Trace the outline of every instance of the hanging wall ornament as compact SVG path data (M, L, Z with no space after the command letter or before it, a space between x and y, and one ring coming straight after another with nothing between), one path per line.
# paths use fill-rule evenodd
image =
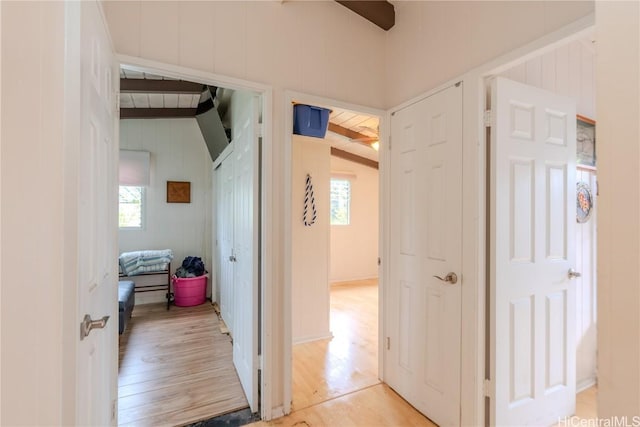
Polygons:
M313 189L313 185L311 179L311 177L308 173L306 177L305 194L304 207L303 222L305 226L311 226L316 222L317 214Z
M593 199L592 194L590 188L588 184L584 182L577 182L576 204L577 214L576 218L578 223L586 223L589 219L592 213L593 207Z

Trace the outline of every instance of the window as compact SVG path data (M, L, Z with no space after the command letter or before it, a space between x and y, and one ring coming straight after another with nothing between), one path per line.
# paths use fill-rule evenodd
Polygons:
M332 177L330 187L330 225L349 225L350 221L350 195L351 197L350 181L346 179L333 179Z
M142 228L143 206L144 187L140 186L119 186L119 228Z
M119 227L122 229L141 229L143 225L144 201L144 188L150 184L150 153L145 151L135 151L121 150L119 158Z

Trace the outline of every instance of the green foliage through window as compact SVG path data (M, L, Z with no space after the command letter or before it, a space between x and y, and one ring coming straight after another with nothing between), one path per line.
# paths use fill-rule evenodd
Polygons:
M330 225L350 225L350 202L351 194L350 181L346 179L331 179L330 194Z
M142 228L143 204L143 199L144 187L138 186L119 186L119 228Z

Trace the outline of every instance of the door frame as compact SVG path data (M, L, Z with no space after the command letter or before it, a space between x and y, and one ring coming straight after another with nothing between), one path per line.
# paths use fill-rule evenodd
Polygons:
M379 267L378 308L378 327L379 343L383 343L382 338L385 334L383 320L385 315L383 302L387 280L387 271L384 260L388 258L386 248L388 225L388 217L386 205L383 201L387 198L388 192L387 182L388 148L388 116L386 111L342 101L290 90L284 90L284 132L283 136L284 146L283 168L284 192L284 291L283 323L284 327L283 335L284 339L283 356L283 387L284 395L283 415L291 413L292 389L292 283L292 229L291 225L292 211L292 157L293 135L293 105L294 101L312 105L329 106L377 116L380 118L379 129L380 142L379 157L379 245L379 257L383 260ZM384 353L381 345L378 345L378 376L382 381L384 377L383 364Z
M491 86L490 79L511 68L580 38L594 31L595 25L595 14L591 13L585 17L513 51L499 57L480 67L473 72L477 89L477 110L471 118L477 122L479 147L478 152L478 172L477 179L479 184L478 201L478 289L477 325L479 330L476 349L478 357L477 371L478 377L484 379L477 384L478 394L476 417L477 422L489 422L489 411L490 388L484 384L487 379L491 349L487 347L490 332L488 307L490 290L489 269L490 258L488 249L488 245L490 240L488 223L489 219L488 210L490 206L487 200L489 185L488 181L491 171L487 166L487 160L490 136L484 125L487 96L487 88Z
M486 78L562 44L578 38L594 29L596 14L592 13L527 44L495 58L401 104L387 110L386 124L390 122L391 114L426 98L458 82L462 82L464 87L463 100L463 164L462 273L461 394L461 425L485 425L485 397L484 386L486 356L486 309L485 292L488 281L486 276L489 259L487 255L487 205L486 200L487 188L486 181L488 172L486 165L487 144L484 123L485 99L485 82ZM388 247L380 247L384 257L388 260ZM383 206L388 203L386 192L381 194ZM388 314L393 308L386 306L384 313ZM387 191L388 182L384 182Z
M273 387L272 372L268 367L273 366L274 344L271 335L273 312L273 283L277 283L274 266L277 261L271 229L274 222L273 211L273 204L269 195L274 193L273 174L273 88L268 85L179 66L122 54L116 55L118 64L136 71L145 72L190 81L195 81L205 84L224 87L229 89L251 91L261 95L262 121L262 153L260 160L261 171L260 176L260 228L259 269L260 283L259 298L260 302L259 333L258 338L259 342L258 369L262 372L259 376L259 410L261 418L267 420L272 419L272 393ZM212 162L213 168L216 162Z

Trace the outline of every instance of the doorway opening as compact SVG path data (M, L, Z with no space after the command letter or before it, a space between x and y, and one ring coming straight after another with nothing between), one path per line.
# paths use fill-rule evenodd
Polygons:
M595 89L595 35L591 28L501 69L486 79L486 108L491 111L487 118L491 123L487 131L487 219L491 218L492 201L507 196L496 189L495 197L491 197L491 178L500 164L499 157L492 157L491 152L496 149L492 133L501 131L493 115L500 114L500 105L492 105L492 82L498 77L546 91L551 96L560 96L572 101L575 106L576 117L566 118L576 125L575 148L563 177L568 175L571 187L566 190L568 212L566 225L557 220L562 213L553 209L553 200L545 197L544 207L531 208L532 217L546 218L547 236L543 240L536 237L538 228L531 230L531 254L526 246L518 247L518 239L529 242L529 235L516 235L518 224L525 226L524 215L517 219L518 203L512 207L511 214L513 236L504 231L510 238L511 266L525 262L534 266L542 256L552 265L568 261L570 270L557 278L558 283L569 280L566 292L559 287L538 301L538 296L531 296L531 320L537 316L532 307L542 304L541 313L545 313L548 333L543 339L532 332L530 348L532 354L530 368L537 366L539 372L548 369L545 381L535 380L532 374L531 391L544 387L546 395L567 386L576 390L577 398L569 407L575 404L575 415L580 418L593 419L597 417L596 398L597 388L596 341L597 319L596 280L597 244L597 165L595 155L595 128L596 122ZM501 307L491 280L498 281L500 264L498 260L496 266L488 264L486 296L486 376L493 384L496 375L491 366L493 343L491 318ZM528 299L512 299L510 307L510 330L527 341L528 320L521 316L529 312ZM522 180L517 179L518 174L526 172L530 160L535 166L540 159L533 160L509 152L512 166L510 176L514 183L525 183L529 175L522 175ZM554 177L554 171L563 161L548 158L544 164L548 197L563 194ZM511 403L516 400L517 394L527 395L529 389L525 382L517 380L511 390ZM492 235L500 235L500 224L487 223L488 253L492 250L489 244ZM522 380L530 366L526 362L512 364L512 369ZM554 363L557 350L562 351L567 364ZM569 325L565 335L554 335L554 330L561 330L561 324ZM532 165L532 183L538 184ZM518 103L519 107L524 112L529 106ZM512 126L523 128L522 123L512 122ZM544 341L544 346L535 344L534 339ZM518 200L517 193L511 193L512 200ZM566 314L565 320L553 316ZM566 248L553 245L564 242ZM554 228L554 221L563 227ZM547 351L547 356L541 355L539 351ZM549 135L555 130L549 125ZM487 405L486 416L491 412ZM547 362L537 362L540 357ZM525 140L522 134L516 138ZM532 218L531 224L538 223ZM547 140L549 146L554 141Z
M154 271L119 278L135 283L133 311L119 340L118 399L118 420L120 424L187 424L245 408L259 413L257 366L245 360L257 360L260 319L261 251L259 235L262 227L260 213L262 121L265 102L260 91L198 79L186 79L183 70L174 72L123 65L120 72L120 153L145 153L147 178L135 186L141 191L120 187L119 253L152 250L169 249L173 258L160 274ZM201 257L206 269L206 302L190 294L194 289L179 289L171 278L188 257ZM226 202L234 214L226 220L238 219L225 227L240 231L231 233L232 253L223 257L220 251L219 206ZM215 166L223 161L234 166L232 198L218 200ZM227 305L224 317L213 304L221 304L220 289L234 289L241 306ZM230 264L231 254L236 256L231 268L221 263L223 258ZM182 184L177 194L170 183ZM240 154L232 156L233 147L239 147Z
M379 298L378 276L379 196L378 150L380 146L379 116L334 106L327 102L313 105L328 110L328 129L323 138L294 134L291 140L291 214L292 410L297 411L380 383L378 350ZM294 103L303 101L295 98Z

